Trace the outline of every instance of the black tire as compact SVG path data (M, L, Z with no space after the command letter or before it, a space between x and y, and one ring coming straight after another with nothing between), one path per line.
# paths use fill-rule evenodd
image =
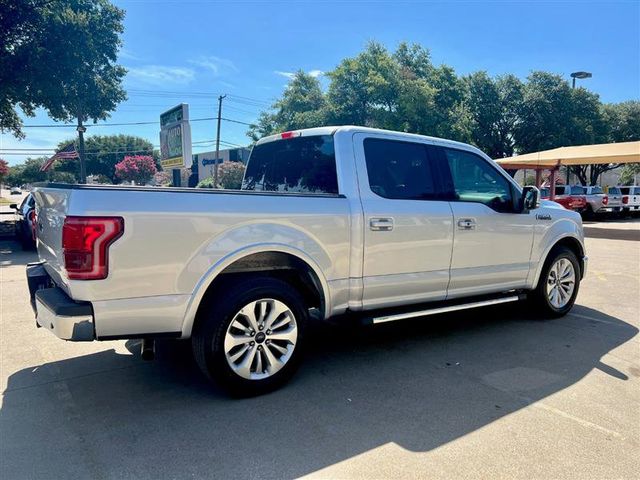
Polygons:
M288 283L274 278L261 276L259 277L244 277L229 284L208 299L199 312L197 322L192 337L192 346L195 359L204 374L232 395L245 397L259 395L275 390L287 382L297 370L303 356L305 330L308 318L308 311L299 292ZM264 298L275 299L285 304L294 315L298 334L294 349L289 359L279 371L264 379L247 379L234 372L227 360L224 349L224 339L230 324L238 312L250 302Z
M585 211L583 213L583 218L588 219L593 219L595 218L595 214L591 205L592 204L587 204Z
M545 262L536 287L531 293L530 298L534 307L539 313L545 317L559 318L565 315L570 311L574 304L578 293L581 280L581 271L579 262L574 252L570 249L563 246L552 248ZM551 304L546 290L547 286L547 282L552 266L556 264L563 257L572 263L575 275L575 282L572 294L568 302L562 308L557 308Z

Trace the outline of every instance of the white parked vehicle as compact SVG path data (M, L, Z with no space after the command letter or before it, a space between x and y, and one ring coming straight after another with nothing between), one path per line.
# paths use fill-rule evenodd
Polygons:
M548 316L562 316L572 308L587 266L580 215L552 202L540 202L536 187L521 187L491 159L472 146L436 138L345 125L287 132L262 139L252 149L241 191L53 184L36 188L38 252L42 261L26 269L38 324L65 340L148 339L160 337L191 338L196 359L205 374L236 393L255 394L275 388L291 377L301 357L309 318L330 319L346 313L373 324L520 300L527 296Z
M605 194L601 186L596 185L592 186L583 187L585 190L586 205L585 214L589 215L605 213L609 213L613 211L613 207L609 205L609 198L607 194Z
M619 187L608 187L606 192L608 197L608 205L612 210L612 212L621 212L623 205L622 195L621 191Z
M636 212L640 211L640 186L621 186L617 188L619 188L622 196L622 208L624 212Z

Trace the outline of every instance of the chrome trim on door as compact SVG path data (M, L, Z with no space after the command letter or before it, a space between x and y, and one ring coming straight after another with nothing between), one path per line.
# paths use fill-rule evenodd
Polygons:
M476 223L474 219L466 218L462 219L459 219L457 222L458 228L462 230L471 230L475 229L476 225Z
M370 218L369 222L370 230L375 231L389 231L393 230L393 218Z

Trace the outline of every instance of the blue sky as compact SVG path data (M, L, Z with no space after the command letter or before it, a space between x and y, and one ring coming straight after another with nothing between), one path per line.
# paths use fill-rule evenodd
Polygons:
M343 58L356 55L369 40L377 40L392 50L400 41L417 42L430 49L434 63L452 65L460 75L483 69L493 75L513 73L524 79L532 70L547 70L566 76L577 70L591 71L594 77L581 84L599 94L606 103L640 98L640 1L580 2L521 2L319 1L314 2L252 1L215 2L211 1L115 0L116 4L126 10L124 42L120 61L129 71L124 84L130 96L111 116L109 123L158 121L160 112L182 101L190 104L191 118L216 117L217 94L230 94L224 104L223 117L249 123L281 93L287 82L287 74L299 69L317 74L326 86L322 73L333 69ZM74 136L74 130L66 128L26 128L26 140L20 141L5 133L0 137L0 148L53 148L59 141ZM126 133L143 136L157 145L159 125L90 127L88 134ZM214 149L215 121L202 121L191 124L195 153ZM237 144L247 144L246 125L223 121L221 140ZM36 118L25 118L25 125L54 124L43 111ZM5 155L6 151L0 154L12 164L25 160L22 155Z

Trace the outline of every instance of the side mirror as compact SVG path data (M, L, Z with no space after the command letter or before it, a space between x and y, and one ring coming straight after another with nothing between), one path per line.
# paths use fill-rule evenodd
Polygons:
M11 203L9 206L9 208L16 210L18 210L18 205L15 203Z
M527 211L534 210L540 207L540 192L538 188L534 186L524 186L522 193L522 210Z

